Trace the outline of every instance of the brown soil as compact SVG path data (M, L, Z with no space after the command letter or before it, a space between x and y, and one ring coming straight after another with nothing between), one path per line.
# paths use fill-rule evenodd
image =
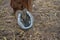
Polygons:
M33 15L35 20L34 24L32 28L28 30L24 30L20 29L19 24L18 26L17 21L13 13L13 10L10 6L10 0L0 0L0 40L60 40L60 0L34 0L33 3L34 5L32 6L34 6L32 11L32 15Z

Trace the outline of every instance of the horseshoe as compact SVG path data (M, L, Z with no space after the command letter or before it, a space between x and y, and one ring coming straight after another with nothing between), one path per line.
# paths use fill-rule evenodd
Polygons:
M27 24L22 22L24 22L24 21L21 17L23 15L22 12L18 12L18 13L17 17L18 15L17 20L18 24L20 27L20 28L24 29L28 29L32 27L33 25L34 19L30 12L27 10L26 13L26 15L29 15L26 17L29 17L29 20ZM27 20L25 21L26 22L27 22Z

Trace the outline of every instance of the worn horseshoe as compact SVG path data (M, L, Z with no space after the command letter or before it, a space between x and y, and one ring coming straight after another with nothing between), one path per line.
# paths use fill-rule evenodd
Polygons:
M30 19L29 20L29 24L30 25L26 26L21 22L23 20L21 18L22 12L18 12L18 16L17 14L18 18L17 16L18 26L19 24L20 28L24 29L28 29L32 27L34 20L34 19L30 12L28 11L26 11L26 13L29 17Z

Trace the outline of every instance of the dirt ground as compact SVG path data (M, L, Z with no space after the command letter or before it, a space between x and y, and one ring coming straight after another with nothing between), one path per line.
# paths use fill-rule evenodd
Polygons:
M34 0L33 2L33 6L34 6L32 11L32 15L33 15L35 20L34 21L33 27L32 28L28 30L24 30L20 29L19 24L18 26L17 21L13 13L13 10L10 5L10 0L0 0L0 40L60 40L60 0Z

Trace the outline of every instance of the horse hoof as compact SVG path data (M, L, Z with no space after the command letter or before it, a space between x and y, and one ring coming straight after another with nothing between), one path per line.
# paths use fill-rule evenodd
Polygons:
M26 11L26 13L29 17L29 20L27 24L22 22L23 21L21 17L22 13L20 12L19 11L17 16L19 16L17 18L18 24L20 27L21 28L26 30L27 29L31 28L33 24L34 20L34 19L30 12L28 11ZM26 19L26 21L27 21L27 20Z

